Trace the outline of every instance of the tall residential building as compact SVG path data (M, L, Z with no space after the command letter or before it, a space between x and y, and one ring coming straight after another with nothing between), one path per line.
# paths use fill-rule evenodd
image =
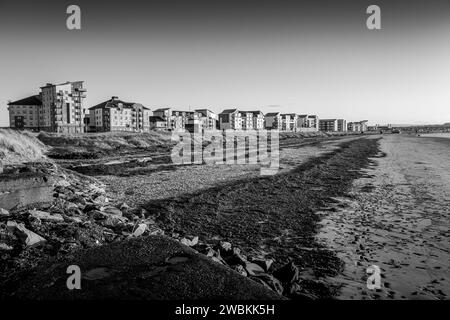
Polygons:
M319 122L319 130L325 132L334 132L338 131L338 120L336 119L320 119Z
M48 131L66 133L79 133L84 131L84 121L85 111L83 105L86 90L83 87L83 81L77 81L75 82L68 82L56 85L48 83L46 86L41 87L41 91L42 105L39 111L39 121L41 130Z
M281 130L282 128L282 117L280 113L278 112L274 112L272 113L268 113L265 115L264 122L264 127L269 130L271 129L274 130Z
M89 124L89 131L94 132L124 131L137 132L148 132L150 129L150 110L141 104L132 102L125 102L120 100L114 96L111 99L89 108L89 115L90 119Z
M10 127L17 129L26 129L36 131L40 131L39 112L42 106L42 101L40 95L34 95L29 97L16 101L8 103L9 117Z
M226 109L219 114L219 126L220 130L232 129L237 130L242 130L243 126L243 121L242 114L236 109Z

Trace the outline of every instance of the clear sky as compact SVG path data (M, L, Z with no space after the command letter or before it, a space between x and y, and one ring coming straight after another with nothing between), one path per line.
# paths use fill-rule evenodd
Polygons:
M372 123L421 124L450 122L450 0L412 1L320 1L213 1L182 1L166 0L158 2L129 0L114 4L109 1L16 1L0 5L0 126L8 126L7 101L39 93L39 87L49 82L57 83L84 79L87 91L86 107L91 106L115 96L127 101L139 102L152 109L168 106L181 109L208 108L218 113L225 108L260 109L264 112L282 111L317 115L322 118L344 118L350 121L367 119ZM79 4L82 11L82 31L66 30L66 7L71 4ZM372 32L366 28L366 7L377 3L382 9L382 30Z

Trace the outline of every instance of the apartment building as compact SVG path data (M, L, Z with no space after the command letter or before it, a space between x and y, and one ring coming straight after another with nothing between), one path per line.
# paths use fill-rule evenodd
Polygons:
M42 100L40 95L34 95L23 99L8 103L9 119L10 127L17 129L24 129L36 131L40 131L39 112L42 106Z
M219 126L220 130L234 129L235 130L242 130L243 126L243 118L241 113L236 109L226 109L220 113L219 116Z
M319 122L319 130L323 132L334 132L338 131L338 119L320 119Z
M196 109L195 112L199 113L199 117L201 122L201 126L204 131L207 130L217 130L218 126L218 119L219 119L217 114L207 109Z
M125 102L119 99L115 95L111 99L89 108L89 131L94 132L124 131L135 132L148 132L150 129L150 110L141 104L132 102Z
M42 105L39 110L39 116L40 130L64 133L79 133L84 131L84 124L85 110L83 105L83 101L86 97L85 93L86 91L83 87L83 81L76 81L74 82L67 82L60 84L53 84L49 83L41 88L41 93Z
M338 121L338 126L337 131L340 132L347 132L347 121L344 119L340 119L336 120Z
M318 131L319 129L319 120L317 115L310 115L304 114L302 115L298 115L297 122L297 130L300 131L309 132Z
M249 111L241 111L242 119L242 130L253 130L253 112Z
M261 111L250 111L250 112L252 115L252 128L255 130L260 130L264 129L265 116L264 115Z
M368 120L361 120L363 121L353 122L349 122L347 125L347 127L348 131L353 132L366 132L368 128L367 124L368 122Z
M280 113L278 112L275 112L271 113L267 113L264 118L264 127L269 130L271 129L274 130L281 130L282 128L282 118Z
M150 126L150 130L167 130L167 121L161 117L157 116L150 116L149 119Z
M286 131L297 131L297 129L298 115L294 113L289 113L291 114L281 114L281 119L282 123L281 130Z
M174 110L171 108L160 108L153 111L153 116L160 117L166 121L166 126L168 130L172 131L185 130L186 124L190 118L198 117L194 111L184 111Z

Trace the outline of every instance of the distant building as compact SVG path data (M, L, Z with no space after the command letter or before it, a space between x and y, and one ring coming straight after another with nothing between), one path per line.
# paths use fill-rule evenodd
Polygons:
M253 123L252 122L253 129L257 130L261 130L264 129L265 116L264 115L261 111L251 111L252 115L252 119Z
M40 88L42 93L23 99L9 103L10 121L10 126L13 128L65 133L80 133L85 131L85 110L83 104L86 90L83 87L83 81L77 81L75 82L68 82L55 85L50 83Z
M53 84L49 83L41 88L42 105L39 111L39 116L40 130L64 133L79 133L84 131L84 124L85 110L83 106L83 102L86 90L83 87L83 81L78 81L74 82L68 82L60 84Z
M10 127L17 129L26 129L35 131L39 131L41 126L39 120L39 112L42 107L42 101L40 95L34 95L23 99L8 103L9 117Z
M351 122L347 124L348 131L353 132L366 132L368 129L368 125L367 127L368 120L362 120L364 121L355 122Z
M272 113L267 113L265 116L264 121L264 125L265 129L272 130L270 129L277 130L281 130L282 126L282 118L280 113L279 112L276 112Z
M340 132L347 132L348 128L347 127L347 121L344 119L339 119L337 120L338 124L337 131Z
M162 118L166 123L166 128L171 131L186 130L190 131L194 130L200 132L207 130L213 130L217 129L218 117L215 113L207 109L200 109L193 111L186 111L174 110L171 108L161 108L153 111L153 116Z
M337 132L338 130L338 119L320 119L319 122L319 130L323 132Z
M236 109L226 109L220 113L219 116L219 126L220 130L234 129L235 130L242 130L243 128L243 118L241 113Z
M217 114L207 109L198 109L194 110L199 114L199 116L201 123L202 128L204 131L213 130L217 130L218 128L219 121L218 120L219 118Z
M288 114L281 114L282 126L281 130L286 131L297 131L297 122L298 115L294 113L290 113Z
M319 130L319 121L318 116L314 115L310 115L302 114L304 115L299 115L297 118L297 130L306 132L317 131Z
M125 102L118 99L114 95L111 99L89 108L89 115L90 119L89 124L89 131L94 132L126 131L133 132L148 132L150 129L150 110L141 104L132 102Z
M167 121L164 119L158 116L150 116L149 118L150 126L150 130L167 130Z
M253 113L250 111L241 111L242 119L242 130L252 130L253 128Z

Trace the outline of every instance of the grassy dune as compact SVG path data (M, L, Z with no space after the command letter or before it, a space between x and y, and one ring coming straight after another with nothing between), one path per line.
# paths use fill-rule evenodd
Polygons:
M118 132L80 134L74 134L68 135L42 132L38 135L38 139L46 145L52 147L48 155L52 158L69 159L76 159L97 158L106 155L128 153L132 153L141 149L150 150L155 150L167 147L171 145L171 134L167 132L161 132L154 131L146 133Z
M14 165L26 162L32 162L46 160L45 153L48 148L31 133L24 131L21 132L9 129L0 129L0 159L3 165Z

